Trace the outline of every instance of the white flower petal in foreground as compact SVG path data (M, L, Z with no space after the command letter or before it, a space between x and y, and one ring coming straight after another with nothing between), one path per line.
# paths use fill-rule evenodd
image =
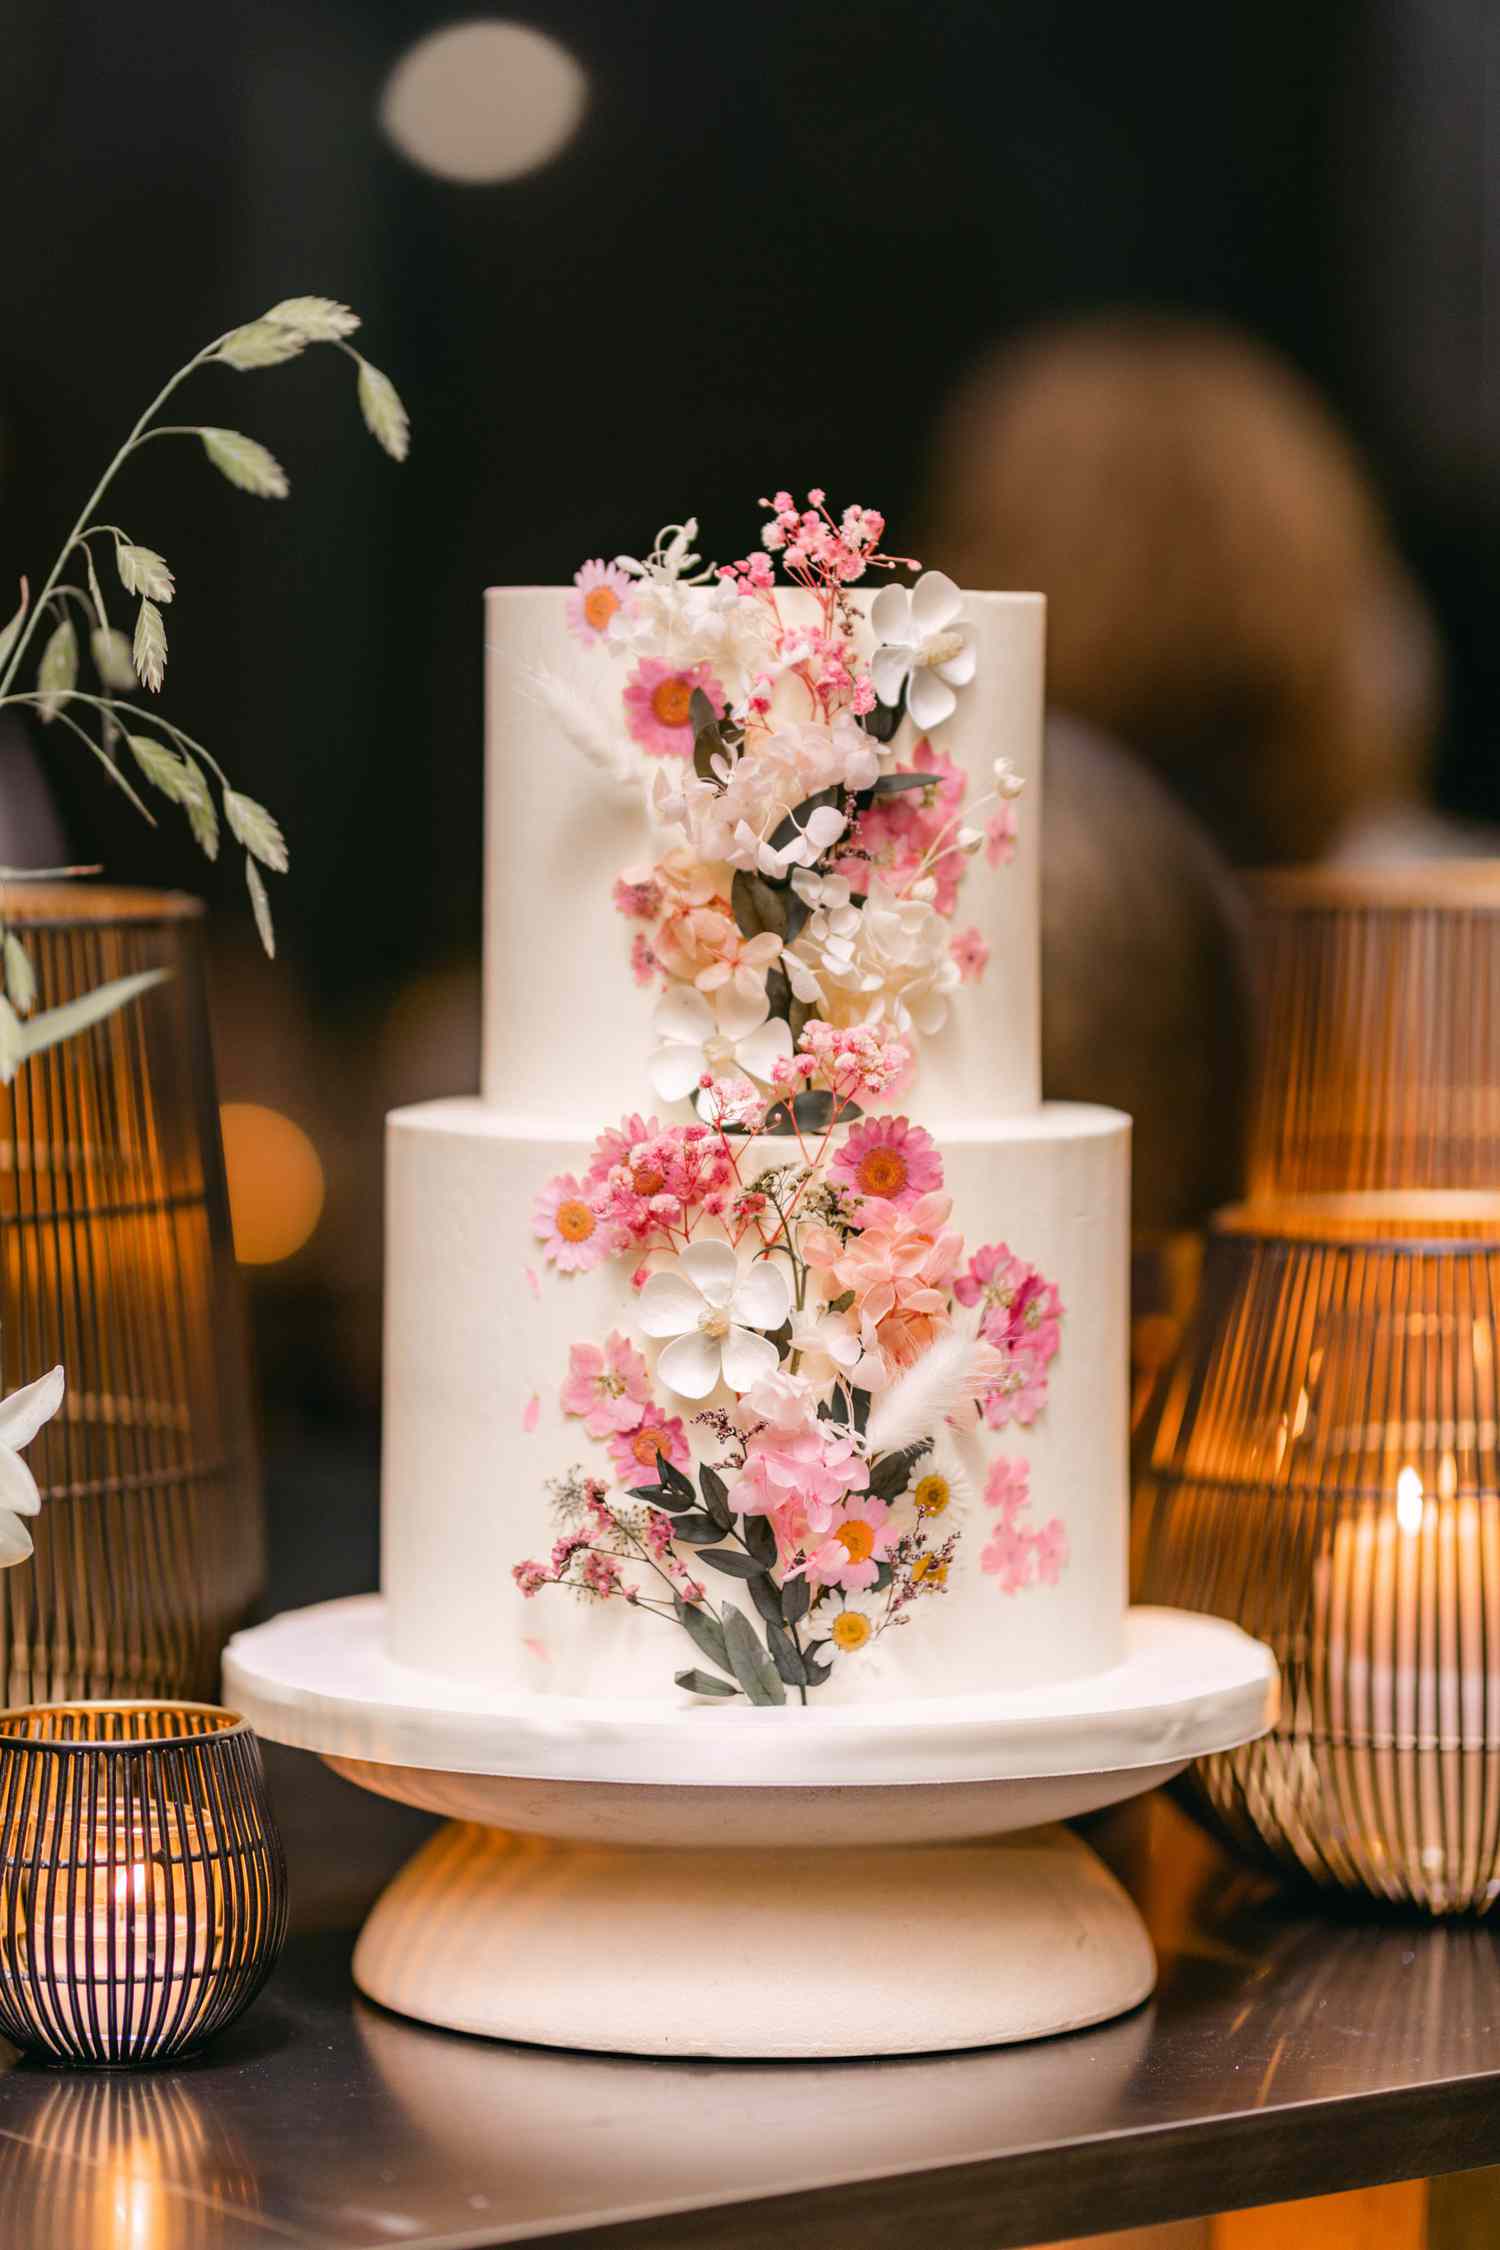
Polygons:
M65 1389L64 1370L58 1365L45 1376L0 1401L0 1568L24 1561L32 1553L32 1540L21 1518L39 1513L42 1501L34 1477L19 1455L60 1407Z
M718 1013L702 993L683 984L668 989L656 1008L652 1021L658 1043L648 1060L648 1074L657 1097L667 1102L685 1099L694 1091L705 1072L718 1079L740 1073L769 1084L775 1060L791 1058L792 1046L789 1026L780 1018L767 1020L765 997L761 999L759 1016L730 1000Z
M655 1370L663 1383L681 1397L704 1398L722 1381L741 1394L780 1363L777 1348L762 1331L781 1328L790 1310L790 1291L781 1267L762 1257L743 1267L734 1249L722 1240L692 1243L673 1265L652 1275L641 1292L637 1317L643 1333L655 1339L668 1339Z
M960 619L963 597L959 588L942 572L926 572L911 590L895 585L883 587L871 605L870 622L879 642L871 664L871 677L879 700L889 707L897 704L905 687L908 712L919 729L927 731L943 723L956 709L957 690L973 681L977 663L973 627Z

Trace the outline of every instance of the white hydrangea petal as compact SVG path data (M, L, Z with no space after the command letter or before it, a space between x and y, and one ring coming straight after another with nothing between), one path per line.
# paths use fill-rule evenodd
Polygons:
M690 1399L701 1399L709 1394L719 1382L721 1358L718 1342L696 1329L668 1344L657 1361L656 1373L662 1383L679 1396Z
M0 1509L19 1515L34 1515L40 1512L41 1498L34 1476L20 1455L0 1445Z
M877 641L909 644L912 639L912 600L908 589L898 584L886 584L875 596L869 612L870 625Z
M808 818L804 832L808 844L816 857L827 851L843 835L846 824L845 817L832 806L819 806Z
M19 1516L0 1511L0 1568L7 1568L26 1561L33 1552L33 1543L30 1535Z
M739 1393L744 1393L765 1376L775 1371L779 1363L778 1348L765 1337L738 1326L731 1326L723 1341L722 1352L723 1375L730 1388Z
M903 685L911 669L910 655L907 649L887 646L877 649L871 661L870 675L878 700L888 706L894 706L899 699Z
M666 1103L684 1099L695 1087L705 1068L703 1048L672 1043L654 1050L647 1060L647 1072L656 1095Z
M719 1309L729 1304L739 1279L739 1259L731 1245L721 1240L707 1239L690 1244L682 1253L679 1260L679 1270L686 1275L709 1305Z
M787 1318L791 1308L790 1292L783 1266L767 1258L758 1258L741 1273L728 1308L734 1321L756 1329L772 1330L780 1327Z
M777 1018L763 1024L736 1043L736 1059L740 1068L756 1079L770 1084L773 1065L779 1059L791 1059L792 1043L789 1027L783 1019Z
M757 987L751 995L737 982L731 982L723 988L719 996L718 1017L720 1029L733 1042L750 1035L764 1022L767 1012L767 1000L763 987Z
M674 1337L695 1329L704 1309L701 1292L675 1268L653 1274L644 1285L637 1300L636 1321L643 1333L653 1338Z
M926 636L941 630L955 620L962 605L963 596L956 584L941 571L933 570L923 574L912 591L910 598L910 614L916 636Z
M30 1443L43 1425L55 1415L61 1405L65 1389L64 1369L59 1364L41 1378L13 1393L0 1402L0 1444L18 1450Z
M715 1024L713 1009L708 1001L691 985L675 981L663 995L653 1013L653 1028L659 1041L701 1046L713 1035Z
M908 711L915 725L925 731L942 724L955 711L957 699L953 689L932 670L920 669L913 673L908 692Z

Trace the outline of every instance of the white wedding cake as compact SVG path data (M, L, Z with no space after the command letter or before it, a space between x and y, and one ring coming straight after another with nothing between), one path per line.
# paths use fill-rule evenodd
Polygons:
M881 554L882 519L777 494L756 552L720 571L698 561L695 524L668 528L649 557L585 564L574 586L487 593L487 845L483 1095L395 1112L389 1130L382 1578L392 1658L483 1692L641 1699L783 1707L1012 1692L1106 1670L1122 1660L1125 1594L1128 1120L1112 1111L1039 1100L1038 926L1044 603L1032 594L969 593Z

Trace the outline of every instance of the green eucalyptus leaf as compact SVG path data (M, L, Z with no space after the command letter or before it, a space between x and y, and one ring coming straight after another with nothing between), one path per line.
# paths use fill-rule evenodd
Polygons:
M77 682L79 653L77 637L71 620L64 616L53 629L45 644L38 672L38 715L45 724L52 721Z
M825 1684L831 1676L832 1669L829 1664L815 1661L808 1654L804 1659L807 1682L809 1686L819 1686Z
M728 1489L724 1479L714 1468L704 1464L699 1467L699 1483L705 1508L723 1530L731 1529L734 1520L728 1499Z
M723 1629L716 1618L702 1605L687 1603L680 1595L674 1595L674 1609L678 1621L702 1654L725 1671L731 1670Z
M782 850L804 831L813 813L822 808L841 808L843 801L843 790L836 785L816 793L800 803L773 831L769 841L773 849Z
M811 1591L806 1575L788 1579L783 1585L781 1591L781 1604L783 1617L789 1626L794 1626L808 1613L811 1600Z
M746 1580L763 1574L765 1566L736 1549L701 1549L698 1559L728 1576Z
M768 1621L766 1639L775 1667L782 1681L791 1686L804 1686L808 1684L807 1666L789 1633L776 1621Z
M861 716L859 723L877 742L886 743L892 740L899 729L904 711L905 689L903 684L902 696L894 706L886 706L877 702L871 710Z
M686 1544L697 1547L709 1545L723 1538L723 1528L710 1515L700 1512L687 1512L674 1516L671 1537Z
M731 904L737 925L744 935L752 938L766 932L782 936L786 923L785 893L775 888L759 875L742 870L736 870L731 887Z
M729 1682L695 1669L674 1673L674 1684L694 1694L719 1698L733 1697L741 1691Z
M932 774L901 772L893 772L880 775L867 791L861 793L872 798L887 797L911 790L940 786L940 777Z
M785 1704L785 1687L748 1619L731 1604L725 1603L723 1611L724 1636L731 1670L752 1704L760 1706Z
M869 1490L878 1498L889 1504L895 1501L907 1488L913 1466L932 1449L932 1441L925 1439L911 1446L882 1456L871 1466L869 1473Z
M765 1569L773 1568L778 1558L777 1542L769 1520L764 1514L748 1513L743 1517L742 1535L746 1548L758 1564Z
M756 1609L763 1618L778 1625L782 1622L783 1613L781 1592L768 1575L760 1575L746 1580L747 1589Z
M681 1504L691 1506L697 1497L691 1480L662 1453L658 1450L657 1459L658 1475L662 1485L678 1499Z

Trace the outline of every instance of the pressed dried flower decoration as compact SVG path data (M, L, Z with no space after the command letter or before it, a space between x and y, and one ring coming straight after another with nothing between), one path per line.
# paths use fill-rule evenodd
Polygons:
M237 429L205 424L168 424L159 417L186 380L215 364L241 373L282 365L314 345L329 345L355 363L357 403L371 435L394 460L405 460L409 445L408 417L393 384L347 341L361 326L357 314L329 297L305 295L283 299L260 318L226 332L197 353L159 390L99 479L32 605L24 577L19 607L0 634L0 707L24 707L84 743L147 820L155 821L134 780L181 809L207 858L217 858L222 823L244 850L246 883L258 931L269 956L276 950L265 872L286 873L289 855L277 822L257 801L236 790L204 744L158 712L126 700L139 688L154 696L164 688L169 640L162 611L176 595L175 575L160 553L96 513L121 469L150 443L161 438L191 437L228 482L256 498L285 499L291 487L283 467L262 444ZM0 1079L8 1083L24 1060L124 1005L146 987L140 979L115 980L61 1008L32 1014L37 995L19 939L5 932L5 990L0 996ZM130 637L110 622L100 560L111 555L120 589L136 606ZM43 621L49 621L32 690L16 686L21 666ZM89 869L4 869L0 882L81 874ZM102 693L81 685L85 646Z

